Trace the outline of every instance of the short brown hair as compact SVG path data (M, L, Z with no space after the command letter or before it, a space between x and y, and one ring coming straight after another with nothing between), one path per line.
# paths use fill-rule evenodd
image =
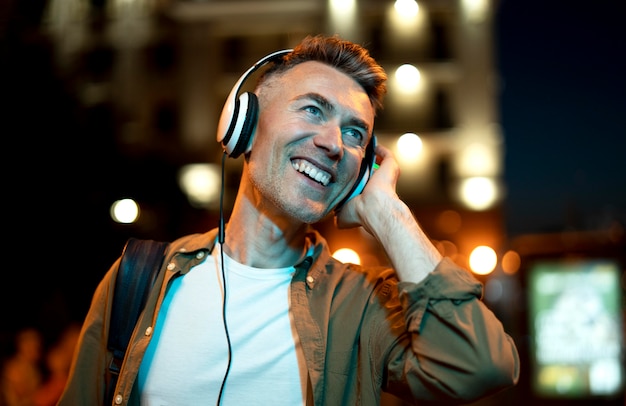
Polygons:
M372 105L377 111L383 108L383 99L386 92L386 84L387 76L384 70L370 55L368 50L361 45L342 39L336 35L332 36L319 35L306 37L289 53L276 60L263 74L258 81L260 85L267 77L282 73L301 63L309 61L316 61L324 63L346 74L355 80L365 91L368 95Z

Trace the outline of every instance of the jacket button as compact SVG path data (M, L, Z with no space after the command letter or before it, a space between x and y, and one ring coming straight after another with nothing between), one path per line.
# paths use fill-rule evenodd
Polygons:
M145 331L144 335L146 336L150 336L152 333L153 329L150 325L150 327L148 327Z
M170 262L171 263L168 263L167 268L169 271L170 269L170 271L175 269L176 265L172 262Z
M120 394L118 394L117 396L116 394L115 400L115 404L120 405L118 404L122 404L123 398L124 397Z
M205 255L206 254L202 251L201 251L197 253L196 256L197 259L202 259Z
M314 282L314 278L311 276L307 276L306 280L308 281L306 282L312 283Z

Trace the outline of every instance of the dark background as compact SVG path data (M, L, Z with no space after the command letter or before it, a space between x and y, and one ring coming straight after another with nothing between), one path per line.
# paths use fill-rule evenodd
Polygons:
M626 31L624 2L617 0L581 1L503 0L499 7L496 32L498 67L502 80L500 109L506 147L505 156L505 176L507 192L505 207L507 231L511 235L569 229L600 229L617 220L626 225Z
M52 60L52 44L39 32L44 0L10 1L2 6L0 65L0 129L3 157L4 258L0 300L0 338L3 349L16 329L34 324L51 340L72 320L82 320L97 283L123 246L126 234L99 213L108 211L102 202L110 202L106 192L114 185L124 184L132 172L158 167L153 178L176 187L172 168L141 160L127 162L115 152L110 128L96 126L96 134L83 131L92 122L107 123L107 108L95 108L87 112L77 112L78 98L59 81ZM501 80L499 107L505 143L505 173L506 197L502 207L507 237L513 239L530 234L611 229L623 239L626 222L626 55L626 27L622 0L575 1L505 0L499 2L495 27L496 68ZM175 214L182 212L184 196L175 194L165 210ZM172 237L179 230L158 230L151 238ZM181 217L172 223L183 223L186 219Z

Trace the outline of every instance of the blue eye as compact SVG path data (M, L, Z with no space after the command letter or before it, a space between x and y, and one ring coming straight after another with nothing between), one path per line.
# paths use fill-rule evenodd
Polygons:
M307 111L307 112L317 116L321 116L322 114L322 112L320 108L316 106L312 105L308 105L303 108L303 110Z
M347 136L345 140L343 141L348 143L351 145L361 146L363 141L365 137L363 133L363 132L353 128L348 128L343 131L343 134Z

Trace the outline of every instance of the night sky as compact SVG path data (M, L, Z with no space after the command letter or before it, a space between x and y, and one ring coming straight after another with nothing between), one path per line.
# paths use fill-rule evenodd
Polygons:
M505 158L505 176L508 192L505 206L507 227L510 235L559 231L566 229L587 230L604 229L613 221L626 222L626 25L623 20L625 7L621 0L580 1L504 0L500 5L496 31L498 66L502 80L500 111L506 147Z

